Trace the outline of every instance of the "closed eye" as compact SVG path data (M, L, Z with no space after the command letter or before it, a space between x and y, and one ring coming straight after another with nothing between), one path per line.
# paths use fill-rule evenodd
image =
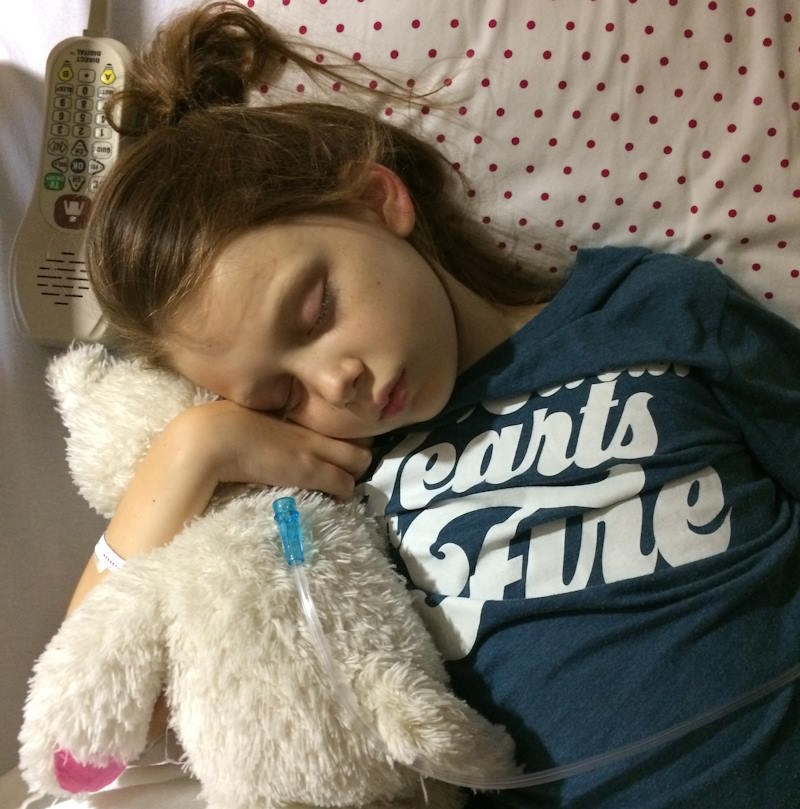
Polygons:
M304 326L307 336L312 337L316 336L332 326L335 318L336 300L336 294L326 274L321 278L304 304L301 310L301 323L310 325ZM286 419L295 405L298 398L297 381L292 378L289 383L285 400L282 406L273 412L274 416L282 420Z
M333 321L335 312L335 295L328 278L327 274L320 282L314 293L311 297L312 302L311 324L307 331L308 336L313 336L323 331L331 325Z

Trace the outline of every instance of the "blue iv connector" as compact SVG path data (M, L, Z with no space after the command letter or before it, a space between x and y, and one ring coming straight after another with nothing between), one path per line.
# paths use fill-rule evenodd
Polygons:
M295 499L291 497L283 497L274 501L273 506L275 517L280 533L285 557L288 565L293 566L304 563L304 543Z

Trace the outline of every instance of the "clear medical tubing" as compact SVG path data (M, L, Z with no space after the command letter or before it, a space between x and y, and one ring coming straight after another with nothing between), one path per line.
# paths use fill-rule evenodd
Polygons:
M503 777L467 775L444 768L420 755L411 766L421 775L458 786L484 791L524 788L557 781L598 768L660 746L721 719L785 687L800 677L800 663L727 704L702 713L643 739L572 763L530 773ZM332 654L309 589L308 579L305 573L302 540L294 498L282 498L274 503L276 518L280 529L287 561L292 570L303 610L317 653L344 714L343 721L348 728L357 728L382 755L392 758L383 741L364 719L353 692Z

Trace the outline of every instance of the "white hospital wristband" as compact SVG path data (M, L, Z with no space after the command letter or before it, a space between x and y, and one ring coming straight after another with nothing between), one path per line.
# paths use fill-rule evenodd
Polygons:
M105 533L103 533L96 545L94 551L98 571L102 572L107 569L112 571L121 569L125 564L125 560L116 553L108 544L106 540Z

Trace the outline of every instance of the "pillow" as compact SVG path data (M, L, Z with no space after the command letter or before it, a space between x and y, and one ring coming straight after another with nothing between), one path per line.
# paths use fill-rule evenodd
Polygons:
M762 303L800 325L800 137L800 71L796 67L800 45L800 14L789 3L759 4L700 2L484 3L436 4L421 0L398 3L336 3L325 0L284 0L270 3L247 3L282 32L304 43L317 61L361 63L387 73L418 91L435 90L428 110L375 101L377 113L430 137L470 182L464 201L482 222L511 232L497 238L499 246L556 273L566 272L578 247L606 244L636 244L713 261ZM274 85L260 88L263 103L310 98L336 100L337 94L326 79L319 88L292 67Z

